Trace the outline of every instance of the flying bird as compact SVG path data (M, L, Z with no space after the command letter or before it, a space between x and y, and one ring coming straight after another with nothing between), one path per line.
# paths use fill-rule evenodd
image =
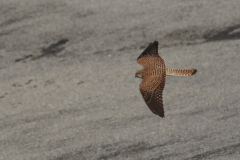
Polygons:
M139 87L143 98L149 108L154 114L158 115L163 118L164 116L164 111L162 94L164 89L166 76L170 75L177 76L189 76L194 75L197 71L198 70L192 68L186 69L173 69L165 67L165 63L163 59L159 56L158 51L158 41L151 42L148 46L137 59L137 63L138 63L143 66L143 69L136 72L135 77L141 78L142 80Z

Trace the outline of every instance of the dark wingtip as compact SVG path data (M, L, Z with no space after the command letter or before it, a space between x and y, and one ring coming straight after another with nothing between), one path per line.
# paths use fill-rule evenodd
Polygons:
M161 118L165 118L165 112L163 108L157 115L161 117Z
M157 44L158 45L159 44L158 41L155 40L153 43L153 44Z
M158 115L162 118L165 118L164 114L160 114Z
M143 54L147 54L153 56L158 55L158 41L153 41L155 42L151 42L143 52L142 54L145 55ZM156 50L156 52L152 52L155 50Z
M155 40L154 42L150 42L148 46L149 47L151 47L156 46L158 49L158 43L159 45L158 41Z

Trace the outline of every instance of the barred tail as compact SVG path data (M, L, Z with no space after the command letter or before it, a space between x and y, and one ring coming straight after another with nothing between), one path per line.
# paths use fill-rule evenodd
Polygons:
M166 75L181 76L189 76L194 75L197 71L197 70L192 68L186 69L176 69L166 68Z

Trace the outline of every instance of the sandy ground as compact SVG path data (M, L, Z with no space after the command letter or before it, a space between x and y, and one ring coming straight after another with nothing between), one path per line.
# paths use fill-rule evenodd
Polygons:
M240 96L240 53L240 16L239 12L240 4L238 0L218 0L212 1L206 0L198 1L182 0L177 2L172 0L129 0L123 1L101 0L77 0L65 1L1 0L0 11L0 141L0 159L27 160L104 159L201 159L236 160L240 159L240 129L239 124ZM163 119L151 113L142 98L138 86L142 80L134 78L135 72L142 68L135 60L147 45L153 40L159 40L159 53L165 60L167 66L173 68L198 68L197 75L190 77L167 77L165 88L163 95L166 117Z

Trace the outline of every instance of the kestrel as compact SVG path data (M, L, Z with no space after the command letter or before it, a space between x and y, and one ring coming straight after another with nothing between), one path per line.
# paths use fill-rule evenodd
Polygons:
M163 105L162 94L164 89L166 76L170 75L177 76L189 76L194 75L197 71L198 70L192 68L186 69L173 69L165 67L165 63L163 59L158 55L158 41L154 41L154 42L149 44L148 46L137 59L137 63L138 63L143 66L143 69L137 72L136 71L135 78L137 77L143 79L139 86L142 96L150 110L155 114L158 115L163 118L164 116L164 110Z

